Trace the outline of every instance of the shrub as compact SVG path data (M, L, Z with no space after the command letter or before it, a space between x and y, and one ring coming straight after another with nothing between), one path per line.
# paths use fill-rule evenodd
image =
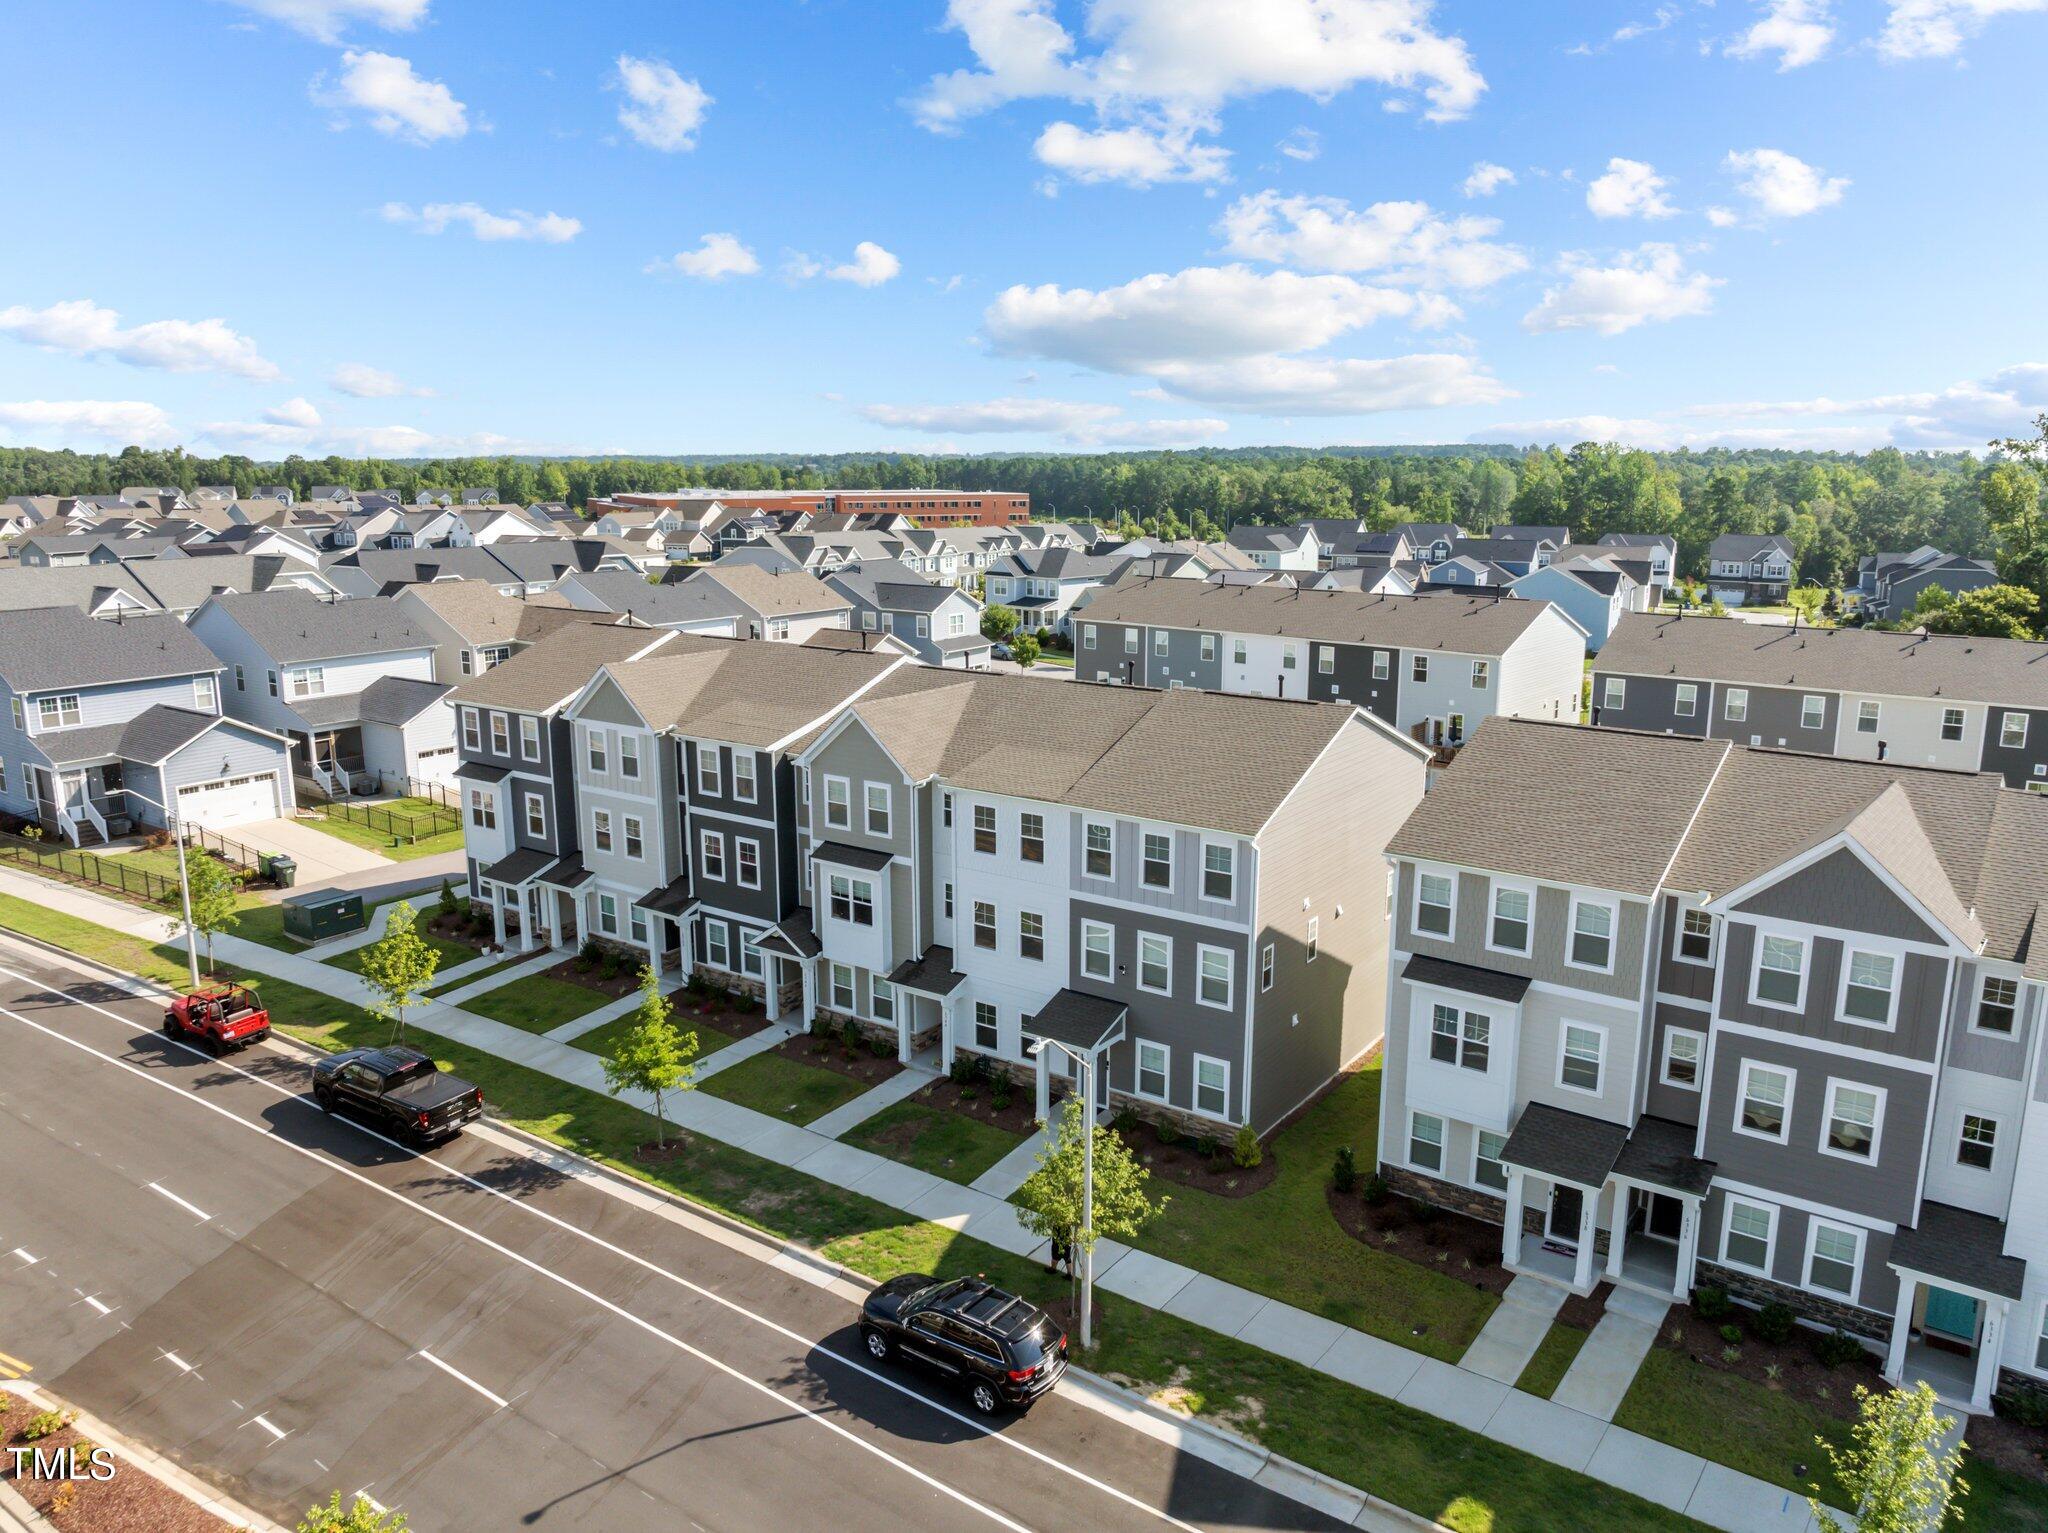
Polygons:
M1441 1211L1435 1204L1421 1198L1410 1198L1406 1200L1408 1214L1413 1222L1422 1227L1426 1228L1436 1223Z
M442 918L454 917L458 912L458 904L450 881L444 879L437 902L437 912Z
M2006 1393L1993 1398L1997 1413L2023 1426L2035 1429L2048 1428L2048 1397L2031 1390Z
M740 1014L750 1014L759 1008L761 1004L760 999L748 992L740 992L733 1001L733 1009Z
M1724 1347L1720 1354L1721 1361L1725 1364L1731 1366L1739 1362L1742 1354L1741 1347L1731 1344Z
M1719 1334L1722 1340L1732 1346L1739 1343L1742 1339L1743 1333L1739 1324L1731 1321L1719 1327Z
M687 993L693 997L701 999L708 993L708 984L701 972L693 968L686 979L684 987Z
M1814 1350L1817 1361L1829 1368L1839 1368L1860 1360L1865 1354L1866 1350L1858 1339L1840 1328L1815 1337Z
M1120 1106L1115 1112L1112 1119L1112 1128L1121 1133L1128 1133L1135 1130L1139 1122L1137 1114L1128 1106Z
M1789 1307L1781 1303L1773 1302L1764 1306L1753 1319L1752 1328L1758 1339L1779 1346L1790 1340L1796 1328L1796 1317Z
M58 1432L70 1424L75 1417L75 1413L46 1410L33 1415L19 1433L20 1440L33 1442Z
M869 1038L869 1048L872 1055L878 1059L884 1059L892 1056L895 1052L895 1044L888 1038L878 1035Z
M973 1083L979 1076L979 1064L976 1056L965 1054L956 1054L950 1068L950 1079L956 1084L964 1087Z
M1694 1312L1704 1321L1717 1322L1732 1312L1733 1305L1725 1289L1714 1285L1703 1285L1695 1289L1693 1299Z
M1176 1144L1181 1139L1181 1132L1177 1124L1170 1118L1163 1118L1155 1125L1155 1135L1161 1145L1170 1146Z
M1357 1187L1358 1179L1355 1150L1349 1145L1342 1145L1335 1151L1332 1179L1334 1190L1341 1194L1350 1194Z
M588 972L599 964L605 956L605 949L593 938L586 938L579 950L575 963L580 972Z
M615 980L621 971L622 963L619 955L615 952L608 951L602 960L600 966L600 975L603 980Z
M851 1049L857 1048L862 1038L861 1029L854 1020L849 1019L841 1023L840 1034L842 1041L846 1048Z
M1214 1159L1219 1152L1219 1143L1213 1135L1203 1134L1196 1139L1194 1148L1196 1153L1203 1159Z
M999 1111L1006 1109L1012 1100L1013 1085L1007 1076L999 1076L993 1082L991 1088L991 1103Z
M1238 1131L1234 1139L1232 1149L1232 1160L1241 1169L1253 1169L1261 1164L1263 1157L1262 1149L1257 1136L1249 1124L1244 1124Z
M971 1080L961 1086L959 1094L962 1100L971 1101L976 1099L979 1094L978 1086Z
M1361 1189L1362 1200L1369 1206L1383 1205L1391 1194L1391 1189L1386 1179L1377 1172L1373 1172L1364 1178Z
M821 1039L829 1038L835 1030L833 1023L823 1014L813 1015L810 1025L810 1031L813 1037ZM958 1072L964 1058L956 1057L953 1077L957 1080L962 1078ZM972 1078L970 1070L968 1078Z

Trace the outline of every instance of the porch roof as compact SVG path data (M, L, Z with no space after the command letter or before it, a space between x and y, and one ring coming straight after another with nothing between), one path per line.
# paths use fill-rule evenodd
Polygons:
M1035 1036L1053 1040L1080 1051L1091 1053L1123 1039L1127 1007L1124 1003L1063 988L1035 1015L1026 1020L1026 1029Z
M1519 1004L1532 982L1527 977L1417 954L1409 959L1401 975L1405 981L1452 989L1512 1004Z
M1646 1115L1639 1118L1612 1170L1615 1175L1694 1197L1704 1196L1710 1185L1717 1164L1694 1156L1695 1129L1673 1120Z
M813 958L822 952L822 945L812 931L810 907L799 906L767 931L755 944L759 950L799 959Z
M2016 1301L2022 1297L2026 1266L2024 1259L2004 1254L2005 1220L1941 1203L1923 1202L1916 1226L1900 1229L1893 1240L1888 1262L1895 1269L1913 1272L1970 1291Z
M529 883L553 861L553 854L537 848L519 848L501 860L482 870L482 877L490 881L521 887Z
M688 875L684 873L665 885L652 890L633 901L634 906L652 914L671 917L683 915L697 902L690 888Z
M459 764L453 775L463 780L488 785L496 784L510 775L510 768L489 763L465 761Z
M1526 1105L1500 1156L1509 1165L1597 1192L1613 1172L1631 1134L1624 1125L1535 1102Z
M579 854L571 854L561 858L538 875L539 881L550 886L565 890L574 889L590 879L593 875L583 863Z
M953 968L954 951L948 946L932 945L921 956L898 964L887 976L889 984L930 996L948 996L965 981L965 976Z
M826 841L813 848L812 857L838 865L873 872L886 868L894 859L888 852L858 847L834 841Z

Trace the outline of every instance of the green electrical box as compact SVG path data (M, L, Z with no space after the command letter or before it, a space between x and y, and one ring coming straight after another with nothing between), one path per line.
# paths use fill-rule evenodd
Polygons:
M316 943L363 930L366 925L362 898L359 893L339 890L319 890L287 897L282 903L284 932L306 943Z

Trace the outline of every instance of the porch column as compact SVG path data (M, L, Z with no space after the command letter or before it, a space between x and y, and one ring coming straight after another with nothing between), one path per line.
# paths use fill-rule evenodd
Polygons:
M1895 1306L1892 1330L1889 1340L1883 1374L1886 1381L1895 1385L1901 1381L1908 1343L1911 1319L1917 1288L1917 1279L1901 1273L1898 1296Z
M941 1037L940 1050L942 1072L950 1075L954 1057L954 1036L953 1009L950 997L940 1000Z
M662 973L662 923L665 918L649 912L645 918L646 940L649 966L657 977Z
M1626 1183L1611 1183L1612 1201L1610 1213L1610 1244L1605 1263L1605 1276L1610 1280L1619 1280L1623 1269L1627 1230L1630 1189Z
M506 946L507 938L504 903L504 885L493 885L491 904L495 941L498 948L502 950Z
M1050 1089L1049 1062L1051 1050L1042 1049L1035 1056L1036 1116L1039 1121L1050 1124Z
M764 1004L766 1018L772 1024L781 1020L781 1005L780 1000L783 966L784 961L779 955L767 955L765 967L766 989Z
M1985 1302L1976 1358L1970 1407L1973 1412L1986 1413L1991 1409L1991 1400L1997 1386L1999 1364L2010 1307L2009 1301L2001 1299L1994 1302Z
M1508 1176L1507 1197L1503 1229L1503 1265L1512 1268L1520 1265L1523 1228L1526 1173L1520 1169L1510 1168Z
M1675 1300L1684 1300L1690 1295L1696 1263L1700 1221L1703 1205L1697 1198L1683 1198L1681 1202L1681 1226L1674 1273L1673 1296Z
M520 948L523 953L532 953L539 945L539 934L540 922L538 914L543 893L537 889L529 889L521 894L522 903Z
M817 974L816 969L818 960L808 960L801 965L801 1022L807 1030L816 1017Z
M1578 1243L1575 1265L1574 1288L1580 1292L1589 1292L1594 1282L1594 1242L1597 1225L1599 1195L1596 1190L1590 1198L1583 1196L1578 1231Z
M895 1010L898 1039L898 1059L900 1064L907 1066L911 1063L913 1048L912 1044L913 1022L917 998L913 993L898 988L895 992Z

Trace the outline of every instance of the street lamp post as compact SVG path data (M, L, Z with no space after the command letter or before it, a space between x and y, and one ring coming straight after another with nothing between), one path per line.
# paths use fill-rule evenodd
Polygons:
M198 937L193 925L191 895L184 839L176 821L175 813L161 802L124 785L123 792L162 810L176 847L183 920L185 928L189 978L194 992L202 988L196 952Z
M1058 1050L1071 1060L1082 1075L1084 1135L1084 1169L1082 1230L1089 1238L1079 1239L1082 1289L1080 1314L1081 1344L1084 1351L1092 1348L1092 1269L1093 1144L1095 1129L1095 1072L1093 1059L1056 1040L1040 1039L1032 1047L1034 1056L1050 1047Z

